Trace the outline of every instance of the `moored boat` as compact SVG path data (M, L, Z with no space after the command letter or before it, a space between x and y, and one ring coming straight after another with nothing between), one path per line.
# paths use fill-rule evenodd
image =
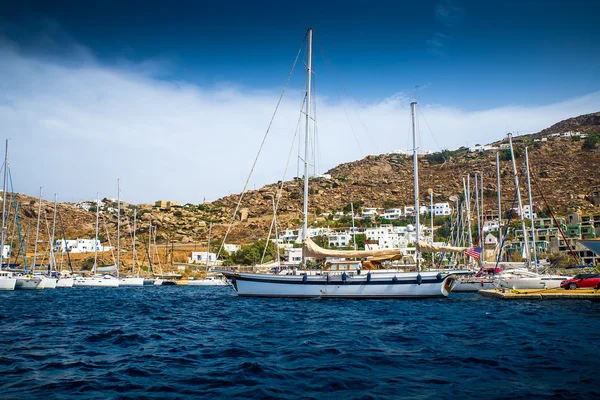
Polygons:
M28 276L20 276L16 278L15 290L33 290L42 289L41 284L42 279L38 277Z
M214 276L208 276L206 277L207 278L195 280L197 279L192 280L188 280L187 286L226 286L228 285L227 281L221 278Z
M79 287L119 287L119 279L111 275L104 275L96 275L89 277L85 277L79 276L74 279L74 286Z
M12 272L0 270L0 290L15 290L16 280L14 277Z

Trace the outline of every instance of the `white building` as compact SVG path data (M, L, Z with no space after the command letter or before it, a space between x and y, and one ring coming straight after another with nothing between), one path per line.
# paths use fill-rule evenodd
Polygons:
M224 244L222 248L230 254L234 253L241 249L241 245L233 244Z
M80 239L78 238L74 240L66 240L62 239L55 242L55 252L65 252L76 253L99 252L103 252L111 250L111 246L103 246L99 240L89 239Z
M302 248L286 248L284 254L286 259L288 263L296 265L300 264L302 261Z
M390 209L386 209L382 215L382 218L387 219L398 219L404 216L404 214L402 208L392 208Z
M352 245L352 234L348 232L334 232L328 236L329 247L346 247Z
M526 219L531 219L533 215L533 219L537 218L537 208L534 204L533 207L533 214L532 214L530 205L523 205L523 217ZM516 215L520 216L521 214L519 207L517 207L512 210L516 213Z
M221 265L223 261L217 259L217 254L210 252L203 251L205 252L192 252L190 257L188 259L188 263L204 264L213 265Z
M442 216L451 215L452 211L451 207L450 207L449 203L435 203L434 206L434 215L437 216Z
M7 260L7 263L10 257L11 249L10 245L4 245L3 249L2 250L2 259L4 264L4 260Z
M485 221L482 228L484 233L486 233L494 231L498 231L499 227L498 220L496 219L497 220Z
M375 216L378 216L379 214L377 210L377 208L364 208L362 212L362 218L371 218Z

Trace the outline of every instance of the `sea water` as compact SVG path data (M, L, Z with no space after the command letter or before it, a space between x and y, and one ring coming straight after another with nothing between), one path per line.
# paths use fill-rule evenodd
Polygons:
M357 399L574 398L600 398L600 304L580 300L532 301L505 301L485 298L477 294L453 294L445 299L413 300L259 299L237 297L230 287L176 287L80 288L0 293L0 398L210 398Z

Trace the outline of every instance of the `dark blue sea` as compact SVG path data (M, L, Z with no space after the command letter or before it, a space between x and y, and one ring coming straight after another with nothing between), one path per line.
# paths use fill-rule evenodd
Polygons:
M86 398L160 398L405 399L534 399L600 399L600 304L586 301L505 301L488 299L476 294L451 294L448 299L410 300L305 300L239 298L229 287L147 287L139 288L80 288L0 293L0 398Z

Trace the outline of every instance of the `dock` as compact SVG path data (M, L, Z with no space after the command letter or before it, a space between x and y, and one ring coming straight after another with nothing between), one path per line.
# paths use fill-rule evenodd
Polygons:
M600 301L600 291L593 289L577 289L573 290L557 289L546 289L512 290L506 289L504 290L492 289L490 290L480 290L478 293L486 297L496 298L506 300L521 300L525 299L552 300L560 299L562 300L575 299L582 300Z

